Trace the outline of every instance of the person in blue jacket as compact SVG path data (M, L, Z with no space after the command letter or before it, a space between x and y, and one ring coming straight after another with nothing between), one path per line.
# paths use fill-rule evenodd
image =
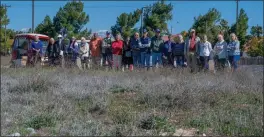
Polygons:
M173 65L172 54L172 47L176 46L175 45L175 42L173 40L171 35L168 35L168 41L165 42L163 47L162 50L162 55L163 59L162 63L163 61L163 66L166 66Z
M34 65L39 59L40 61L40 59L43 55L43 43L40 41L38 36L36 35L35 34L34 41L31 42L31 48L33 52L33 57L31 61L33 64Z
M140 40L141 42L140 51L141 61L141 65L142 69L144 67L148 70L152 68L152 59L150 47L151 43L151 39L148 37L148 33L147 30L144 29L143 34L143 38L142 36Z

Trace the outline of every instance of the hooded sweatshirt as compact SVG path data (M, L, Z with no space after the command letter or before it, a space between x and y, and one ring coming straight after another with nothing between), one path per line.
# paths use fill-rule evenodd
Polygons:
M227 47L228 55L231 56L240 55L240 42L236 40L237 41L233 41L229 43Z
M220 42L217 42L215 46L214 47L215 54L218 56L218 59L225 59L227 55L227 44L224 40Z
M199 44L200 56L210 56L211 50L212 52L212 47L210 42L206 41L207 42L200 42Z

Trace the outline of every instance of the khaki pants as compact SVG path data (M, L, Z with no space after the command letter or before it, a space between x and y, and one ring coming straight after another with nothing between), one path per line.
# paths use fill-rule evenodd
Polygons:
M93 56L91 58L91 67L99 67L100 64L100 67L102 63L100 55L99 57Z
M187 57L187 65L190 67L191 71L196 72L197 70L197 56L194 54L196 53L190 52L188 53L186 59Z
M119 68L120 69L122 65L122 55L113 55L113 68Z

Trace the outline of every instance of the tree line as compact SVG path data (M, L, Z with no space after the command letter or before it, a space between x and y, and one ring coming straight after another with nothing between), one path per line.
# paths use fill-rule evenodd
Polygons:
M262 34L264 29L260 26L252 26L251 28L250 35L247 35L247 31L249 27L248 22L249 19L244 9L240 9L238 20L236 23L229 25L228 21L222 18L221 14L216 8L208 9L208 12L203 15L199 15L198 17L194 17L194 21L192 25L189 30L183 31L181 33L184 37L188 37L188 33L191 28L195 29L199 34L207 34L208 40L212 43L216 43L217 39L217 34L221 33L225 35L225 39L228 43L229 39L229 34L233 32L237 35L240 41L241 45L250 45L247 49L248 53L252 56L264 56L263 51L263 44L262 46L263 39ZM150 36L154 36L154 30L159 28L163 34L169 34L168 26L167 22L172 20L172 15L177 13L172 13L173 9L173 5L170 3L167 4L165 0L161 0L152 4L129 13L122 13L118 16L115 24L110 28L113 34L120 33L122 37L126 37L131 36L136 32L140 32L144 29L148 30ZM72 1L67 3L62 7L60 7L53 19L47 14L44 19L35 29L35 33L39 33L47 35L51 37L56 37L59 33L62 28L67 28L67 33L69 38L74 36L78 39L82 37L88 37L92 34L92 30L84 27L90 20L89 16L84 10L84 3L80 1ZM9 24L10 21L6 15L6 9L1 6L0 14L2 18L1 19L1 50L4 40L4 30L3 26ZM15 31L11 29L7 29L7 35L8 39L12 39L17 34L23 32L19 31ZM136 23L140 21L142 15L142 28L135 28ZM245 46L241 46L241 50L244 50Z

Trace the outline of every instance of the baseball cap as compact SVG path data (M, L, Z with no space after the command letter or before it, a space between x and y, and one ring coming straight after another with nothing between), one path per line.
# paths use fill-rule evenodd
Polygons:
M156 33L160 33L160 30L158 29L155 30Z
M110 32L108 31L105 33L108 35L110 35Z
M60 34L59 33L58 38L61 38L63 36Z
M195 32L195 29L191 29L191 32Z
M145 29L144 28L143 33L149 32Z

